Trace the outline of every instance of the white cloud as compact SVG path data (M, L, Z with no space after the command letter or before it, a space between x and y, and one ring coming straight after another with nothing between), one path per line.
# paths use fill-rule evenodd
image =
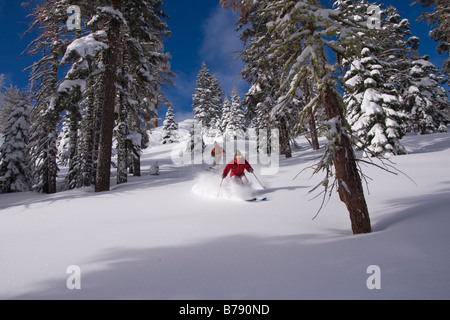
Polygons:
M242 96L246 93L247 85L240 75L240 73L244 65L238 56L243 49L242 41L239 38L239 34L236 30L235 22L237 21L237 15L231 10L225 10L219 6L212 11L210 15L205 21L203 28L203 40L199 52L202 59L207 64L208 68L212 74L216 75L219 80L226 95L230 96L233 86L236 86L239 92Z

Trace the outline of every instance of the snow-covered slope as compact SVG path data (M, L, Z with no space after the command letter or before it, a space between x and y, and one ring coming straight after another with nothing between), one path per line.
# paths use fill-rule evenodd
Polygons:
M370 183L367 198L374 233L355 236L351 234L350 221L345 207L335 194L314 220L322 199L308 193L323 177L310 177L311 171L306 169L318 155L309 150L305 141L299 141L302 149L296 151L292 159L281 159L278 175L260 176L260 166L255 165L255 172L265 189L261 187L253 175L247 174L254 194L267 196L270 201L250 203L238 199L242 193L225 180L218 198L221 171L206 171L207 165L173 164L172 159L174 145L158 145L156 136L142 158L143 177L129 177L129 183L112 187L110 192L97 194L88 188L48 195L31 193L0 195L0 298L7 299L290 299L450 299L450 256L448 252L450 216L450 133L424 136L408 136L403 140L411 154L392 158L396 168L402 172L397 176L372 166L362 167ZM72 264L79 267L81 290L69 290L67 284ZM156 161L160 164L160 176L147 175L150 165ZM380 289L369 290L367 282L381 285ZM369 267L374 265L380 267L374 274Z

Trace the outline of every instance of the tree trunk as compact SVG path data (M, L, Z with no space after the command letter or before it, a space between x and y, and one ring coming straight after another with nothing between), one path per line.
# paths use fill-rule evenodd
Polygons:
M57 192L57 184L56 182L58 170L57 159L57 126L59 118L58 110L58 106L55 105L49 112L52 113L48 116L51 118L48 125L48 130L47 155L48 169L46 177L43 178L47 180L46 193L53 194ZM51 84L52 92L57 92L58 63L58 55L52 48L52 62L53 64L51 68Z
M140 159L140 155L133 155L133 176L141 176L141 168Z
M332 120L336 122L336 126L337 136L335 140L338 151L333 155L333 160L336 173L336 177L338 184L338 191L341 201L345 203L349 212L353 234L371 233L371 227L370 218L364 195L361 178L357 169L355 155L350 140L343 130L346 126L342 109L339 103L336 92L330 87L325 87L321 94L321 98L328 120Z
M47 175L46 179L47 181L45 193L49 194L53 194L57 192L57 185L56 181L58 169L57 162L57 139L56 128L49 132L49 137L47 145L47 163L48 161L47 170Z
M279 127L280 133L279 140L280 150L280 154L284 155L287 159L292 157L292 153L289 138L289 134L285 118L281 118Z
M99 81L98 88L95 89L94 94L95 92L94 113L94 124L93 122L94 129L94 138L92 158L93 164L93 169L92 173L94 186L96 184L96 180L98 164L98 160L99 146L101 127L102 117L102 110L104 94L104 87L105 79L104 75L101 75L98 81ZM101 59L104 61L104 58Z
M91 185L94 181L93 175L95 171L93 166L94 148L95 122L95 110L94 106L95 100L94 95L94 91L89 93L87 101L86 112L86 116L84 120L83 130L85 130L85 135L83 143L83 167L82 171L83 179L82 185L87 187ZM90 86L93 86L93 80L90 81Z
M125 48L123 48L122 57L122 68L120 77L119 81L121 89L118 99L118 113L118 125L116 130L117 148L117 184L128 183L128 147L127 143L128 135L128 125L127 121L128 117L128 98L127 94L128 86L128 79L127 77L128 73L127 64L129 63L128 59L128 55Z
M98 168L97 166L95 192L110 191L111 164L113 132L115 117L115 109L116 87L118 65L120 49L120 22L113 18L110 22L108 37L108 47L106 54L106 63L104 83L104 98L102 108L101 129L99 141ZM120 8L122 0L113 0L113 8L116 9Z
M308 121L309 129L310 129L311 145L313 150L319 150L320 148L317 131L316 123L314 115L311 109L310 108L307 112ZM305 103L307 104L311 101L312 97L312 87L310 79L309 80L306 76L302 83L304 98L305 96Z
M127 107L125 104L122 93L121 95L119 105L119 113L117 131L116 135L117 143L117 184L128 183L128 171L127 173L128 161L127 136L128 136L127 119Z
M309 110L308 113L308 122L310 131L311 141L311 145L313 150L319 150L320 148L317 131L316 123L314 115L312 112L312 110Z

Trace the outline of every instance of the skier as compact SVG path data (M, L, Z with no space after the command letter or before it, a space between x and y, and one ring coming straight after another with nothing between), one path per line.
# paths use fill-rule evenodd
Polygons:
M226 178L230 171L230 178L237 182L241 184L249 182L245 175L245 170L251 173L255 172L249 163L248 163L242 155L239 150L236 150L234 159L231 162L227 164L223 172L222 179Z
M213 161L212 168L213 168L219 163L220 163L222 158L225 154L225 150L223 148L219 146L217 142L214 142L214 147L211 152L211 155L214 159L214 163Z

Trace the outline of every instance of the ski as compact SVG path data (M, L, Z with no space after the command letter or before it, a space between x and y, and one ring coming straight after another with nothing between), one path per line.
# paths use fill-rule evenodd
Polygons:
M264 201L269 200L265 197L261 198L254 198L248 199L245 201L250 202Z

